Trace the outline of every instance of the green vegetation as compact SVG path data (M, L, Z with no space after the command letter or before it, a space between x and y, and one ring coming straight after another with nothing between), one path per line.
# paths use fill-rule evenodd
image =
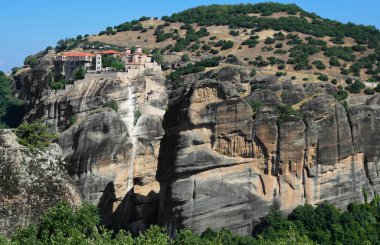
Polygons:
M329 64L332 66L340 67L341 65L337 57L333 56L335 57L331 57L329 61Z
M230 30L229 34L233 36L238 36L239 35L239 31L237 30Z
M86 72L84 68L83 67L79 67L75 69L74 72L74 76L76 80L80 80L85 78L85 74Z
M314 64L316 68L320 70L324 70L326 67L322 61L320 60L316 60L318 61L315 61L311 64Z
M115 100L111 100L107 101L104 105L105 107L109 107L110 108L116 112L118 112L119 107L117 101Z
M103 67L109 67L115 69L117 71L123 71L125 68L123 61L122 62L121 58L117 58L112 55L103 55L102 58L102 63Z
M319 73L316 75L318 75L317 79L321 81L328 81L329 80L328 76L324 74Z
M137 109L134 113L134 124L135 126L137 122L140 117L141 117L142 113L138 110Z
M0 237L1 244L17 245L28 244L47 245L53 244L114 245L198 245L202 244L209 245L304 245L319 244L323 245L338 244L350 244L354 245L369 244L377 244L380 239L380 197L375 193L373 200L369 202L367 192L363 187L362 191L365 203L350 203L344 212L331 204L324 202L316 206L307 205L299 206L286 217L279 211L273 208L255 227L252 233L254 237L247 237L233 234L225 229L218 231L207 229L199 236L186 229L177 231L174 236L169 236L166 229L156 226L152 226L147 230L134 237L130 234L122 230L115 232L108 230L102 226L97 208L89 204L84 204L74 209L66 202L58 203L41 216L35 225L30 225L17 231L9 237L9 242L4 238Z
M356 94L361 92L361 90L365 88L365 84L358 80L355 81L355 82L351 84L347 87L346 86L346 90L347 90L351 93L356 93Z
M17 230L10 238L9 242L4 238L0 237L1 244L18 245L28 244L45 245L57 244L64 245L134 245L199 245L203 244L208 245L251 245L304 244L302 245L314 244L311 240L304 235L301 235L297 230L292 228L283 232L274 239L267 239L260 236L256 239L232 234L232 233L224 229L216 232L208 229L200 236L195 235L189 230L184 229L177 231L174 237L169 237L167 230L157 226L152 226L144 232L134 237L122 230L116 233L109 230L100 225L100 219L97 208L93 205L88 204L84 204L74 210L65 202L58 203L41 216L36 225L30 225L25 228Z
M348 92L342 89L339 89L335 95L334 96L338 101L342 101L347 99L348 95Z
M305 235L318 244L377 244L380 238L379 227L380 210L379 205L379 198L376 194L373 202L362 204L356 203L352 203L348 205L347 211L342 211L328 203L323 203L314 208L310 205L299 206L285 219L278 211L274 211L264 218L256 231L265 238L269 237L272 239L281 236L290 229L294 229L300 233Z
M281 105L277 106L276 111L278 115L277 121L280 122L282 122L288 118L288 117L293 116L300 118L303 118L303 116L301 112L297 110L293 109L291 105L285 104L286 105Z
M242 45L248 45L249 48L253 48L259 43L258 38L259 40L259 36L255 35L256 36L250 36L250 38L242 42Z
M68 120L68 127L70 127L76 123L77 121L77 117L75 116L70 116Z
M370 95L374 95L376 91L374 89L370 88L366 88L364 91L365 94Z
M299 32L310 35L314 35L318 37L328 36L332 37L334 41L338 41L343 37L351 37L356 40L359 44L370 44L374 47L377 47L380 40L380 32L371 26L356 25L350 22L345 24L330 20L321 18L315 14L306 12L294 4L262 3L257 4L221 5L200 6L178 13L166 18L166 21L175 22L183 22L187 24L192 24L196 23L204 26L219 25L228 25L232 28L253 28L257 31L265 29L284 30L290 32ZM301 18L294 16L275 18L266 18L247 15L250 13L261 13L264 17L277 12L300 13ZM308 21L305 17L309 18L313 21Z
M41 149L45 148L49 146L52 140L56 139L56 135L49 132L49 126L45 124L42 121L38 120L31 123L26 123L26 122L19 125L16 131L17 139L18 143L22 145L26 146L30 148L36 148Z
M219 65L220 59L219 57L212 57L214 58L207 59L197 62L194 64L191 63L187 64L187 66L179 68L175 71L171 73L168 77L170 80L175 81L179 80L181 76L200 72L204 71L206 67L215 67Z
M13 107L22 106L23 102L18 99L14 97L13 96L12 91L11 82L8 76L7 76L2 72L0 70L0 128L6 128L12 125L7 125L6 121L6 117L9 116L9 109Z
M257 112L258 111L262 108L263 104L261 101L255 100L247 100L248 103L251 107L253 112Z
M189 55L188 54L184 54L181 56L181 60L184 62L189 62L190 60Z

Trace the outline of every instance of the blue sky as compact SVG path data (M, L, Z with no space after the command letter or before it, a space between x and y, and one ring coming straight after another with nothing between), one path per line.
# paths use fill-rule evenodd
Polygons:
M127 0L66 0L62 1L50 0L2 0L0 4L0 29L2 33L0 37L0 70L9 71L12 67L22 65L24 59L27 55L35 53L50 45L54 46L59 39L70 37L75 37L79 34L91 34L96 33L108 26L112 26L144 16L159 17L200 5L219 4L254 3L266 1L226 0L141 0L137 1ZM351 21L358 24L373 25L380 29L380 16L378 12L380 5L380 0L296 0L290 1L282 0L276 2L287 3L294 3L310 12L314 12L323 17L338 20L344 22Z

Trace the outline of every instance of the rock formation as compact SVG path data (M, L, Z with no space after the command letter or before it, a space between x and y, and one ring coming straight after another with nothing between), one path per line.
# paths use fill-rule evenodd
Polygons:
M135 221L138 227L143 227L151 223L157 212L156 200L158 197L159 185L155 178L160 141L164 132L162 128L162 119L167 102L167 98L162 71L158 69L144 69L139 72L134 71L118 73L114 72L99 74L87 74L85 79L66 86L65 90L59 90L42 99L32 111L27 115L27 119L41 118L54 127L59 135L57 143L61 146L64 158L68 165L68 172L75 182L85 201L92 203L99 206L104 225L115 228L127 228ZM125 214L124 210L133 203L133 209L139 209L138 214L132 213Z
M363 201L362 188L372 196L374 192L379 193L378 167L380 152L377 143L380 136L379 119L380 107L377 99L371 98L367 104L351 107L348 111L330 95L335 92L328 86L318 84L294 85L289 82L280 84L273 80L261 84L263 90L253 90L246 100L259 98L265 106L255 114L248 103L237 94L233 83L209 80L204 80L184 87L181 95L174 99L170 105L163 122L165 134L161 144L157 177L161 185L159 223L172 229L187 227L199 234L209 227L213 229L226 228L240 234L250 234L254 225L274 206L287 213L298 205L306 203L313 204L328 201L343 209L350 201ZM290 104L302 111L303 117L290 116L279 118L274 106L282 103ZM251 86L257 88L261 81L253 81ZM282 97L276 96L275 91L281 91Z
M81 203L81 196L70 177L66 174L66 167L62 159L62 151L57 144L53 144L45 150L30 149L18 144L14 133L10 130L0 130L0 224L0 233L7 234L12 233L17 227L21 227L35 222L44 211L58 202L63 200L67 201L72 205L76 205Z

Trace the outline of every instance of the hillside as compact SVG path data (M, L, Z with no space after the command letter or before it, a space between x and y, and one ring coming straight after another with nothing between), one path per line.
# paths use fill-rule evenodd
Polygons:
M109 27L97 35L87 36L82 40L69 39L58 44L58 50L80 46L88 47L114 45L121 48L137 46L141 46L151 51L163 54L168 62L178 61L178 57L188 53L191 63L214 56L225 57L219 66L226 66L235 65L254 68L262 75L275 74L282 76L284 71L290 77L301 83L307 79L310 83L319 79L327 82L338 79L332 83L337 86L348 86L345 82L348 77L363 81L378 82L380 53L379 46L380 32L373 27L357 25L352 23L344 24L323 18L311 13L307 13L295 5L285 5L272 3L251 5L220 5L202 6L169 16L164 16L161 20L143 17L139 20L124 23L114 27Z

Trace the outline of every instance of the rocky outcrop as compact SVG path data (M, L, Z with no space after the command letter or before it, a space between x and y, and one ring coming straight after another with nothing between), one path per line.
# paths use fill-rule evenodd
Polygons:
M9 234L14 231L18 227L22 227L37 221L39 216L49 208L58 202L63 200L67 201L72 205L76 205L81 203L81 196L73 182L66 172L66 167L62 158L62 151L57 144L53 144L44 150L30 149L18 144L15 135L9 130L0 130L0 224L0 233Z
M93 74L86 74L86 78L66 86L65 90L60 90L52 93L42 101L28 114L27 119L42 118L56 129L59 135L58 142L62 149L64 158L68 165L68 172L75 182L85 201L98 205L104 225L115 228L129 228L131 223L138 222L138 226L149 225L152 219L147 213L157 213L157 207L156 202L159 190L159 185L155 178L160 141L164 132L162 128L162 119L167 102L167 98L162 71L158 69L145 69L128 72ZM130 211L124 212L131 204L133 209L141 209L138 215Z
M377 145L380 129L379 119L380 107L376 99L372 98L366 105L351 107L348 111L330 95L335 92L330 86L314 84L305 85L281 84L279 88L275 81L261 84L261 88L265 87L271 90L254 91L246 99L264 99L264 107L254 114L249 104L236 93L236 86L228 82L205 80L184 87L180 96L173 99L165 116L163 124L166 133L161 143L157 179L161 185L159 223L173 229L187 227L199 234L209 227L213 229L225 228L241 234L250 234L254 225L274 206L287 213L297 206L305 203L316 204L326 200L344 209L349 202L363 200L362 193L363 188L372 196L374 192L379 192L378 168L380 152ZM286 102L302 112L303 118L295 116L287 116L279 118L274 109L277 104ZM253 81L255 88L261 83ZM301 96L293 96L294 92Z

